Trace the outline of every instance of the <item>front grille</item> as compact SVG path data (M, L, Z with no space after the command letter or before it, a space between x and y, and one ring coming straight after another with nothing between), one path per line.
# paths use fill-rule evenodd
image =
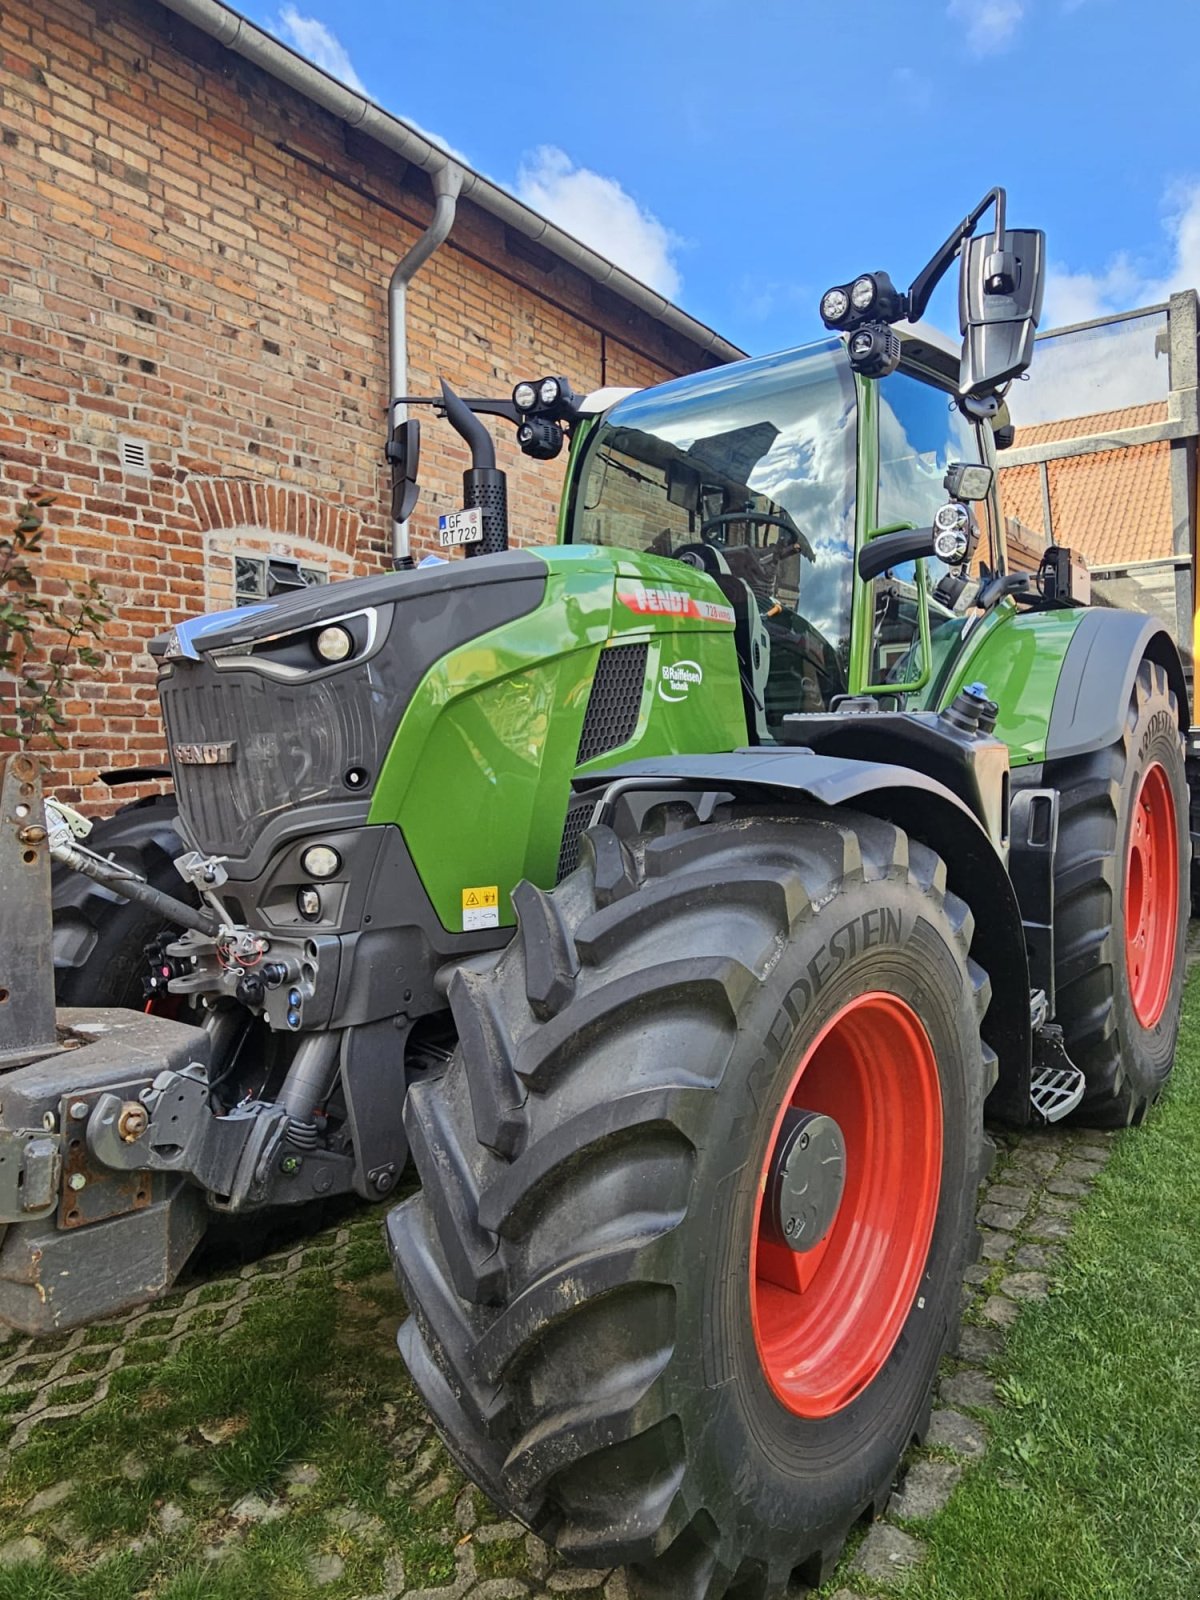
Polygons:
M342 802L367 793L377 768L376 727L371 715L370 682L352 672L306 683L288 684L247 671L219 672L204 663L178 663L160 679L159 690L179 804L198 846L210 853L243 858L271 817L297 807ZM175 745L233 742L235 759L229 764L191 765L177 759ZM353 768L358 782L345 780Z
M595 796L583 800L575 799L567 810L558 862L556 881L560 882L578 867L582 837L595 807Z
M648 645L644 642L609 647L601 651L583 724L576 761L579 766L629 741L636 730L644 689Z

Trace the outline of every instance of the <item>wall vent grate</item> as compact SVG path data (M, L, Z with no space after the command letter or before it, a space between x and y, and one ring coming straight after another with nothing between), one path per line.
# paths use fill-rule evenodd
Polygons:
M146 475L150 470L150 454L148 444L142 440L122 437L118 441L118 453L121 466L127 472Z

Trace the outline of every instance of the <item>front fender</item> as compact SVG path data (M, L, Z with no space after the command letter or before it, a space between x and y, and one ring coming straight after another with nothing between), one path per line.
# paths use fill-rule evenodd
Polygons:
M818 755L802 750L747 749L726 754L682 756L631 762L609 770L602 779L577 779L576 790L595 794L598 804L632 790L653 792L661 778L663 795L731 794L737 801L769 804L786 809L812 805L857 810L893 823L940 855L946 864L948 887L971 908L976 921L971 953L991 979L992 999L983 1024L983 1037L999 1058L999 1077L986 1106L990 1117L1017 1125L1028 1122L1032 1040L1028 967L1020 909L1004 860L967 806L944 786L920 772L885 763Z

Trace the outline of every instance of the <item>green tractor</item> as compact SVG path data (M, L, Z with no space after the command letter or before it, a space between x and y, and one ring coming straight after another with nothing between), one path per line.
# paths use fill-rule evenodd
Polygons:
M1012 438L1003 394L1030 362L1043 278L1043 235L1006 229L999 189L973 210L905 293L878 271L826 293L822 342L635 391L576 396L561 377L516 385L511 401L462 400L445 387L437 405L472 447L463 512L443 519L441 537L468 554L182 623L154 645L179 815L140 805L95 830L51 802L39 828L34 763L8 761L0 870L30 972L41 948L36 899L55 857L58 996L72 1007L140 998L146 944L148 1012L61 1009L47 1037L47 996L11 986L0 1133L0 1317L29 1330L60 1329L166 1291L215 1215L251 1220L342 1194L386 1197L411 1154L422 1188L387 1215L389 1245L409 1313L399 1347L452 1455L498 1504L584 1566L626 1564L637 1595L746 1599L825 1579L853 1522L883 1507L906 1449L923 1434L940 1357L953 1344L988 1150L983 1121L1137 1122L1169 1077L1179 1022L1188 870L1184 675L1172 640L1149 618L1086 606L1086 570L1053 547L1034 576L1006 571L993 453ZM504 485L481 414L507 417L528 454L549 461L570 443L557 545L508 550ZM934 285L960 257L961 352L919 323ZM391 444L398 521L416 496L417 427L402 423Z

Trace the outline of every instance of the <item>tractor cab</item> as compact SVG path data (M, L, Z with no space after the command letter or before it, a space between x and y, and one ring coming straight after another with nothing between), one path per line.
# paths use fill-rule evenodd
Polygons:
M977 589L982 561L991 573L1002 565L990 502L982 514L987 536L981 551L973 518L973 572L948 584L945 569L927 579L923 559L899 555L861 587L854 584L855 557L877 534L929 527L947 499L946 476L952 466L989 467L991 428L955 405L956 353L931 329L904 337L898 369L877 381L855 374L847 344L840 338L689 376L620 400L585 432L574 453L564 524L566 541L671 557L710 573L732 608L749 730L758 743L776 740L789 714L828 711L846 693L915 694L929 679L931 633L961 617Z

